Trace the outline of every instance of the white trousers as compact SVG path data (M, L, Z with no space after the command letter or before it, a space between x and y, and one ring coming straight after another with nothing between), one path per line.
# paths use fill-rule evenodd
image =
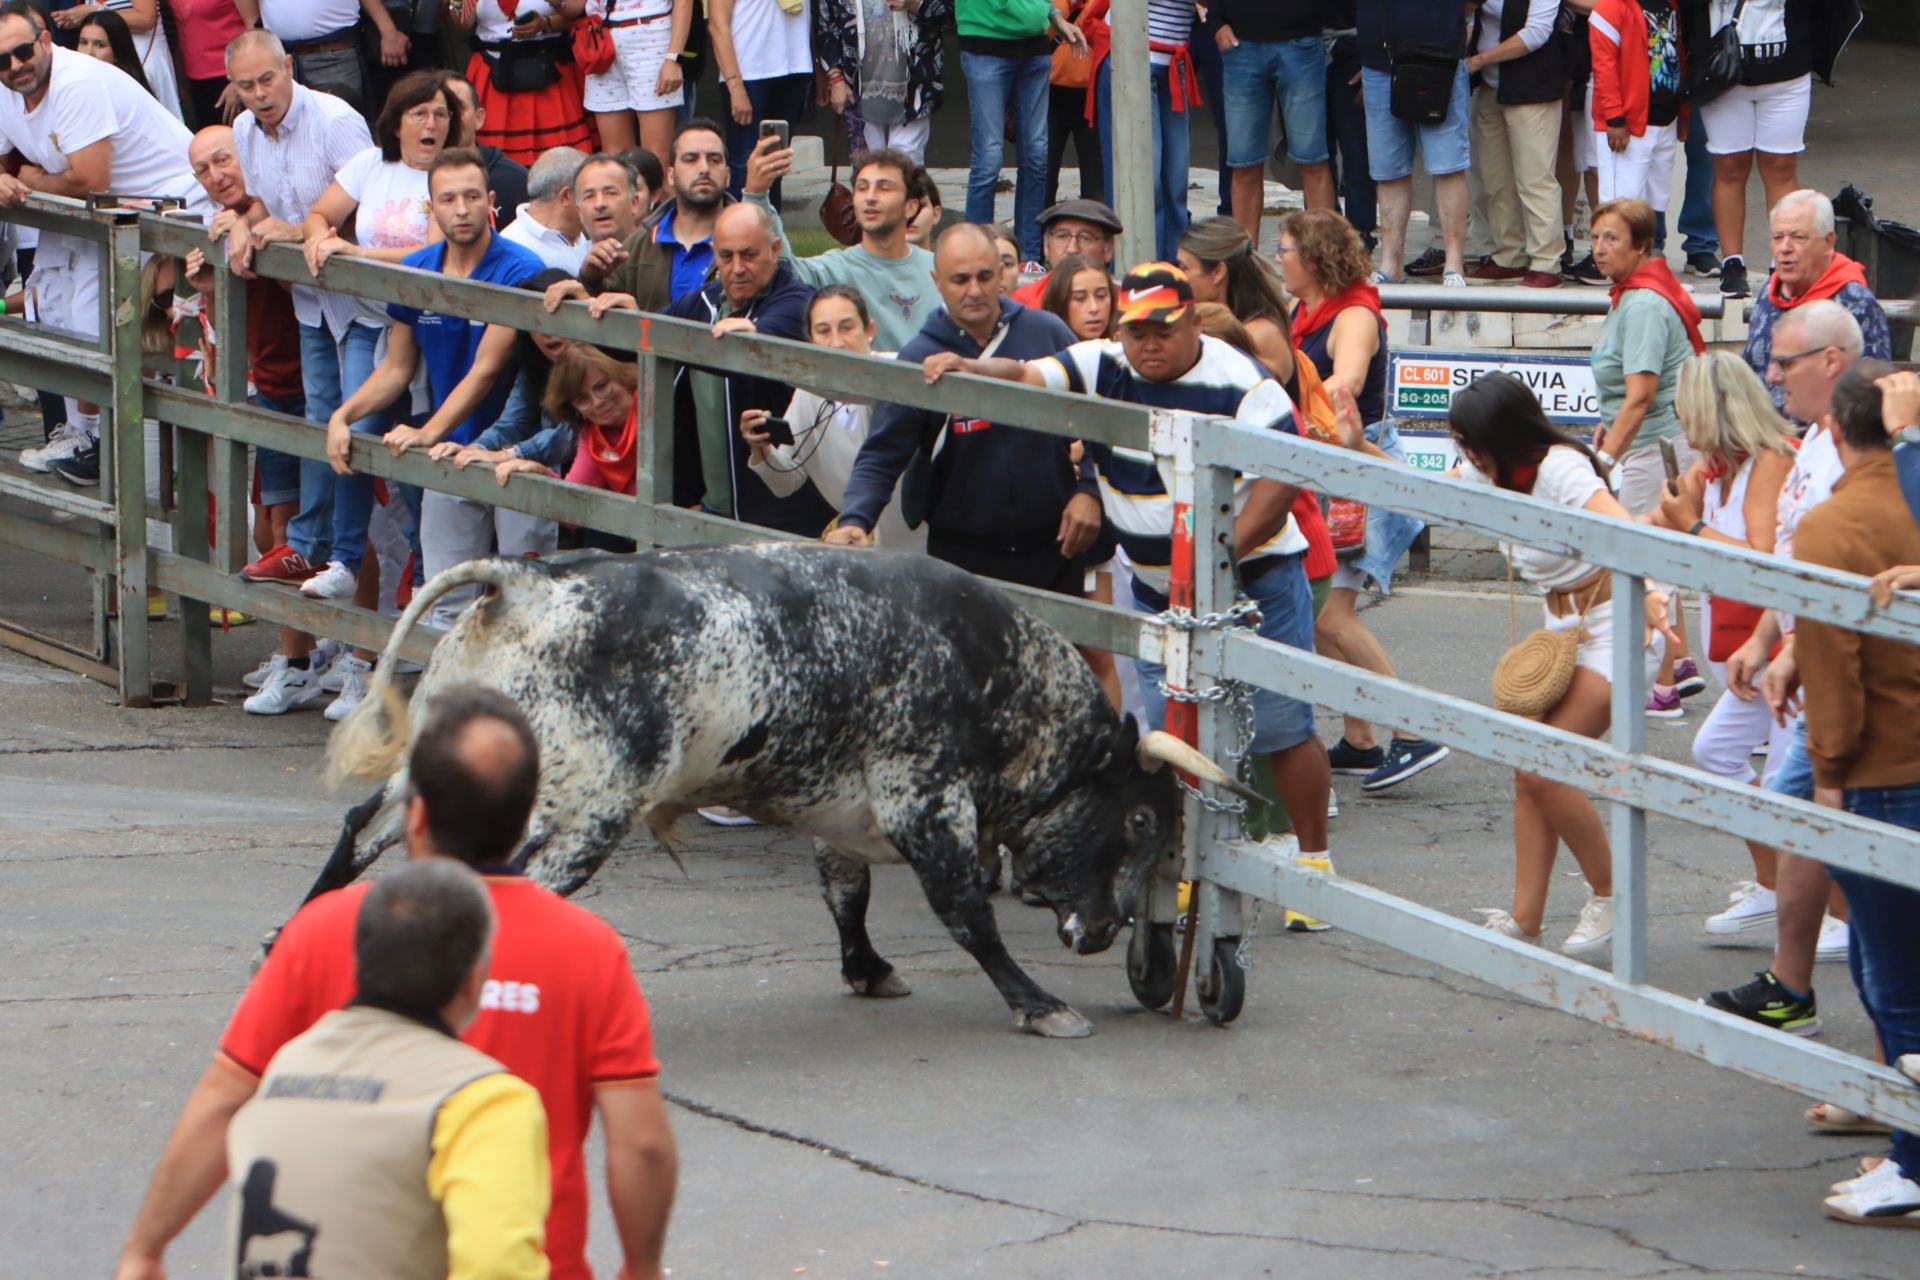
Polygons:
M493 507L427 489L422 496L421 532L423 571L428 581L447 568L498 552L501 556L550 555L557 549L558 527L556 522L503 508ZM461 588L439 599L428 614L430 624L443 629L451 625L456 615L478 596L478 586Z
M1603 130L1594 133L1594 166L1598 173L1599 197L1602 202L1628 198L1645 200L1657 212L1665 211L1669 206L1677 142L1677 126L1670 124L1665 126L1650 126L1641 137L1630 137L1626 151L1614 152Z
M1764 743L1767 748L1767 779L1771 777L1784 759L1791 731L1776 723L1762 698L1746 703L1726 689L1697 732L1692 747L1693 760L1703 771L1741 783L1752 783L1758 776L1751 763L1752 754ZM1726 672L1724 663L1710 663L1717 680L1725 686Z
M926 115L917 120L893 125L880 125L869 122L864 123L866 146L871 150L889 148L901 151L924 165L926 147L930 138L931 116Z

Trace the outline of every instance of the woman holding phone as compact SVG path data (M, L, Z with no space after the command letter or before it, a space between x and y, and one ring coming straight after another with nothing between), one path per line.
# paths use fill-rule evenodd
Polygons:
M1648 202L1621 198L1602 204L1592 215L1593 259L1612 284L1611 307L1593 350L1592 363L1602 424L1595 437L1594 453L1612 475L1621 506L1633 517L1647 516L1657 508L1668 473L1662 442L1672 449L1676 473L1684 472L1697 458L1674 409L1680 369L1697 352L1704 350L1698 307L1654 247L1657 217ZM1685 646L1683 619L1676 612L1674 624L1678 639L1649 692L1645 713L1654 718L1679 719L1682 699L1703 691L1706 685Z

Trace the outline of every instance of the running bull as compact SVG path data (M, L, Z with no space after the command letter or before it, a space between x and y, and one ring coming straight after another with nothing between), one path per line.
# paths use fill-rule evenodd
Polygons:
M665 845L675 821L698 806L728 805L768 825L814 836L825 899L839 929L844 980L862 996L902 996L909 990L873 947L865 927L872 864L910 864L934 912L1001 991L1018 1025L1045 1036L1086 1036L1092 1024L1038 986L1008 955L977 872L984 858L1010 849L1019 880L1055 911L1061 943L1084 955L1112 944L1156 859L1176 846L1180 808L1172 766L1238 790L1221 769L1169 734L1139 732L1111 709L1092 673L1065 640L983 581L923 555L786 543L612 556L596 553L473 562L442 573L417 593L395 628L368 697L334 738L333 774L383 779L381 788L352 812L313 895L348 882L400 838L411 722L445 685L475 679L512 695L529 715L542 751L542 791L518 860L536 881L564 894L585 885L639 816ZM408 707L389 682L398 645L439 597L473 583L485 589L440 643Z

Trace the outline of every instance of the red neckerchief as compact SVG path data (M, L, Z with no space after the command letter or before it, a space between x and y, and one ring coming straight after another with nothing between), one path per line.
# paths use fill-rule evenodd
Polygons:
M1373 284L1364 281L1353 284L1339 293L1325 299L1310 309L1303 303L1297 304L1292 323L1292 335L1296 341L1329 325L1341 311L1354 307L1363 307L1371 311L1377 319L1383 318L1379 292Z
M1610 304L1617 307L1624 293L1633 289L1646 289L1659 295L1675 309L1682 321L1695 354L1704 352L1705 346L1700 330L1701 315L1698 305L1674 275L1664 258L1653 257L1634 270L1627 278L1614 285L1610 293Z
M1782 294L1777 270L1770 274L1766 288L1766 296L1778 309L1785 311L1814 300L1831 298L1849 283L1868 284L1863 267L1856 261L1836 251L1827 267L1805 292L1790 299Z
M635 489L637 462L636 450L638 394L617 437L610 438L605 428L593 422L583 422L580 434L582 443L587 449L592 460L608 483L609 491L631 495Z
M1497 487L1522 494L1530 494L1537 480L1539 469L1549 449L1543 447L1535 450L1526 459L1515 464L1510 471L1498 468L1494 480Z

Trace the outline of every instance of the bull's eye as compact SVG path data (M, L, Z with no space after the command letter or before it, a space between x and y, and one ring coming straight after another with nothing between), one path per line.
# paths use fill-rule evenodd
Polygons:
M1134 810L1130 815L1130 822L1134 831L1144 833L1150 830L1154 824L1153 816L1150 810L1142 808Z

